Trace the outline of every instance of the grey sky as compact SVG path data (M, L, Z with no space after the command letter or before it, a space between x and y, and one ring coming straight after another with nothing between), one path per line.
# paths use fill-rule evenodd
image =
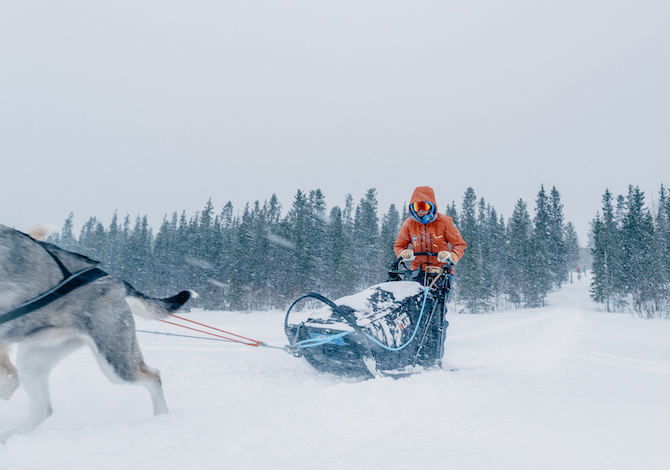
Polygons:
M78 227L93 215L108 224L113 213L148 216L156 229L165 214L184 210L191 216L211 197L217 211L230 199L236 207L277 194L286 210L297 190L322 189L330 207L343 204L348 192L358 201L368 188L377 188L381 211L405 203L416 185L433 185L442 208L455 199L459 205L468 186L508 218L518 198L523 198L532 210L540 185L561 191L567 220L574 222L582 243L606 187L617 195L638 184L652 201L662 183L670 187L670 2L664 0L612 1L579 0L339 1L169 1L2 1L0 14L0 223L24 230L35 223L61 224L71 211Z

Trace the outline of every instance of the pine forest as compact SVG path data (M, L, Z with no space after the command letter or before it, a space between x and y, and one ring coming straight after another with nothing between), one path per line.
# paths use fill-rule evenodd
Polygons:
M193 305L204 309L249 311L286 308L296 297L313 290L335 300L386 280L389 265L396 259L392 248L403 220L408 216L407 209L392 205L384 212L379 211L375 189L370 189L357 204L349 194L343 207L328 208L324 195L319 189L306 192L299 189L286 212L275 195L269 201L249 203L241 210L235 210L229 201L218 213L209 199L201 211L190 215L176 212L164 218L156 234L148 224L148 216L113 218L107 228L94 216L84 224L78 237L74 232L74 214L70 215L59 232L52 235L48 241L100 261L103 269L127 281L147 295L164 297L188 287L200 294ZM628 196L615 198L607 190L603 198L603 207L591 224L588 254L583 255L573 224L564 220L560 193L554 186L548 194L541 186L532 209L520 198L508 220L468 187L459 206L454 202L439 210L452 217L467 244L466 254L456 266L450 301L456 311L472 313L543 306L548 293L567 282L592 259L591 284L592 298L608 311L632 310L643 317L669 317L667 294L670 280L670 195L661 187L658 207L652 211L644 207L644 193L631 186Z
M661 185L655 206L650 209L645 206L645 195L639 188L630 186L627 196L620 195L616 197L607 190L602 197L602 212L597 214L591 225L591 246L593 257L593 277L591 285L591 296L597 302L602 303L607 311L631 311L643 318L670 318L670 199L670 193Z

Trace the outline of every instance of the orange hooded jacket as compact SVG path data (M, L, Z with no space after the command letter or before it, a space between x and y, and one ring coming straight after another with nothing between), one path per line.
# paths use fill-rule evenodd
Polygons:
M427 186L416 187L412 197L410 203L425 201L429 202L435 206L435 215L432 221L426 224L419 222L411 216L404 221L394 246L396 256L411 245L414 252L437 252L445 250L454 252L460 260L465 250L466 244L457 228L453 225L453 219L447 215L437 212L437 205L433 189ZM422 265L440 265L435 256L417 256L412 262L412 269L417 269Z

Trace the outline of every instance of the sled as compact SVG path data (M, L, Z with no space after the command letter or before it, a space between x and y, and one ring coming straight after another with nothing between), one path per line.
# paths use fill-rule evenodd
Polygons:
M370 287L359 293L333 301L313 292L299 298L288 308L283 327L290 344L289 351L297 357L301 357L316 370L346 377L359 377L368 378L380 376L403 377L429 369L440 369L447 326L446 316L453 264L438 266L428 266L415 270L404 268L402 258L398 258L390 267L387 281ZM295 306L310 301L320 307L297 313ZM419 252L417 256L425 255L436 256L435 252ZM295 319L302 313L302 320Z

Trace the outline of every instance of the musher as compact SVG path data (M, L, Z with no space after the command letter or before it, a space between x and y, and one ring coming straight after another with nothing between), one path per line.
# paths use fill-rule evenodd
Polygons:
M411 270L421 269L422 272L426 266L442 266L448 261L456 264L465 252L466 244L459 231L454 225L452 218L442 213L438 213L435 195L433 189L427 186L420 186L415 189L409 205L410 216L404 221L394 246L395 255L412 261ZM437 256L414 256L414 252L430 252L437 253Z

